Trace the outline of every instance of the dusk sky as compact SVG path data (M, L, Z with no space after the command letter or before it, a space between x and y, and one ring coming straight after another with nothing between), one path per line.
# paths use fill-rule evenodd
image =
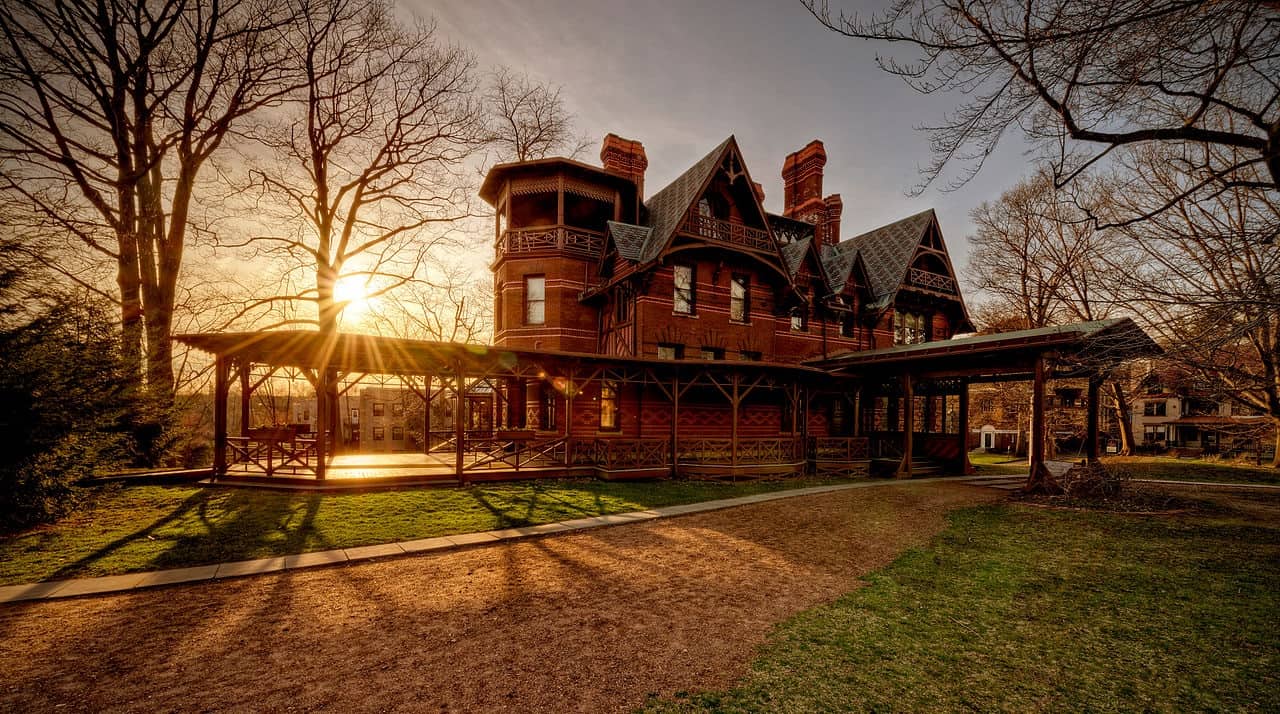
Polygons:
M984 200L992 200L1029 170L1020 137L1012 136L976 178L958 191L944 192L945 180L916 197L907 195L920 179L919 168L929 162L928 134L915 128L938 122L959 100L921 95L876 65L876 54L908 49L843 38L820 26L797 1L665 0L656 1L490 0L432 3L425 0L403 0L411 10L436 19L444 35L475 52L481 65L507 64L538 79L560 85L580 130L596 141L583 159L598 164L598 139L609 131L643 142L650 160L645 193L658 190L730 134L736 135L753 178L765 185L767 209L782 211L781 165L785 156L817 137L827 146L825 192L843 195L842 239L931 207L937 210L957 270L963 271L967 258L968 212ZM867 10L878 9L882 3L866 2Z

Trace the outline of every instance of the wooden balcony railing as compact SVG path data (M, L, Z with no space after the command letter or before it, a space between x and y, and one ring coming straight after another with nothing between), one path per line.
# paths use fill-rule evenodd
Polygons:
M773 251L775 247L769 233L765 230L706 216L694 214L688 216L680 228L681 232L724 243L765 251Z
M913 286L922 288L936 292L944 293L953 295L957 293L956 281L951 277L912 267L909 272L908 283Z
M542 228L506 230L501 236L496 246L496 256L542 252L558 252L596 258L602 253L605 241L603 234L583 229L560 226Z

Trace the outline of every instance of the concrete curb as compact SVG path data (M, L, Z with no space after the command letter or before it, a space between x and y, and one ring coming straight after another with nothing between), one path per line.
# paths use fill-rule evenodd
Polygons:
M476 545L483 545L704 512L785 499L861 488L943 482L968 482L970 478L936 477L910 480L870 480L851 483L786 490L718 500L676 505L641 511L583 518L560 522L391 543L370 545L268 558L83 579L38 582L0 587L0 604L124 592L155 587L210 581L290 570L329 566L418 553L453 550Z

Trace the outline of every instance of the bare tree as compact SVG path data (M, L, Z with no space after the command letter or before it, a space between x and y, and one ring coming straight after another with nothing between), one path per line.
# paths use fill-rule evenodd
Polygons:
M0 188L5 202L23 207L25 235L67 239L86 263L62 255L47 262L70 280L119 304L122 354L162 408L172 403L174 383L173 353L170 338L193 202L202 170L242 118L277 101L290 87L279 34L289 17L266 0L197 1L177 0L62 0L28 3L0 2ZM97 268L106 262L114 266L115 287L102 284Z
M1203 175L1185 173L1164 147L1151 146L1135 152L1127 159L1125 179L1133 178L1124 190L1110 193L1119 213L1145 212L1168 202L1171 196L1192 195L1149 220L1124 227L1127 250L1113 257L1113 272L1147 324L1169 344L1169 355L1218 395L1271 418L1280 441L1280 246L1275 239L1280 233L1280 206L1271 192L1246 182L1226 189L1195 188L1203 183ZM1280 469L1280 447L1272 464Z
M434 259L424 277L384 296L373 308L372 321L379 332L407 338L464 343L490 343L493 334L492 283L487 279L477 279L472 269L460 263Z
M896 0L884 12L866 19L832 11L827 0L801 0L808 10L827 27L846 36L891 42L915 52L909 59L881 58L881 66L926 94L957 92L964 102L931 132L934 159L924 172L925 184L934 181L953 160L965 163L957 182L968 181L1007 133L1019 130L1046 150L1060 186L1119 147L1154 144L1230 147L1234 152L1188 152L1184 157L1199 179L1157 205L1144 205L1141 213L1112 217L1118 222L1138 220L1165 210L1202 187L1253 188L1276 194L1280 177L1280 4L1247 0Z
M540 159L559 153L572 158L585 152L590 143L585 137L575 135L573 128L574 117L567 109L561 96L561 87L538 83L523 73L518 73L507 67L500 67L492 73L485 95L486 110L489 123L489 138L496 151L498 161L502 162Z
M1032 329L1066 322L1099 320L1114 316L1118 303L1104 258L1112 238L1094 228L1086 210L1080 209L1080 199L1055 186L1050 175L1041 171L1010 188L995 203L984 203L971 213L977 229L970 239L971 249L968 273L971 284L985 296L977 313L986 326L1001 329ZM1113 375L1107 400L1119 426L1122 454L1132 453L1134 442L1123 375ZM1073 187L1076 191L1094 195L1105 193L1097 181L1083 180Z
M281 322L308 321L327 332L337 331L344 304L337 292L340 279L360 281L366 297L377 297L414 279L428 251L447 245L449 226L470 214L464 165L483 142L483 125L472 57L461 49L443 44L430 24L407 25L397 20L393 6L385 0L298 0L297 13L304 18L290 37L290 49L307 83L280 117L252 132L271 155L269 163L250 172L258 209L271 218L270 231L227 245L251 248L255 257L277 260L288 289L253 302L245 309L271 309L283 302L316 306L315 317L292 317Z

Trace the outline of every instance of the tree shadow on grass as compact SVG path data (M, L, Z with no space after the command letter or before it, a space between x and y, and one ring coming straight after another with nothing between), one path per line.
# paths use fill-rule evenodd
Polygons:
M202 531L182 534L175 538L171 546L150 561L149 567L157 569L289 555L328 548L331 544L316 528L316 522L323 500L323 494L312 492L299 499L299 494L264 494L260 492L234 491L224 500L221 514L208 513L207 504L199 512Z
M204 508L210 496L209 491L201 490L187 497L171 511L158 519L138 530L109 542L90 553L70 563L59 568L44 580L58 580L76 576L95 563L138 541L151 537L158 530L185 517L190 513Z

